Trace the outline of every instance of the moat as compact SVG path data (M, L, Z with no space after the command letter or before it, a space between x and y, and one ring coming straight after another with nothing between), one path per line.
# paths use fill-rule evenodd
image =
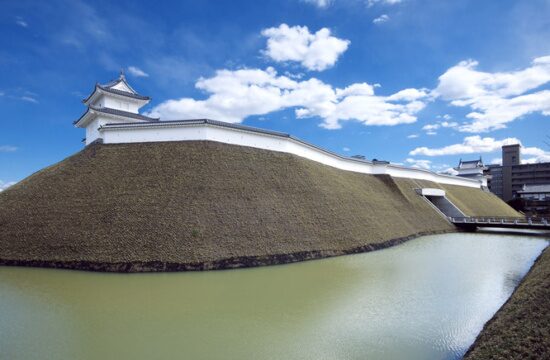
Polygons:
M425 236L386 250L286 265L223 271L143 274L121 274L13 267L0 267L0 358L18 359L179 358L208 359L460 359L484 325L507 299L547 244L546 240L537 237L462 233Z

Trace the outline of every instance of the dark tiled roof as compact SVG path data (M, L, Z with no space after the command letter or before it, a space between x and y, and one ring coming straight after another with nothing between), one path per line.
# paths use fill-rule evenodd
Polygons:
M112 88L103 86L98 84L97 87L102 90L106 92L108 92L114 94L128 97L141 100L150 100L151 98L147 96L145 96L135 93L133 93Z
M98 88L106 92L114 94L128 97L141 100L151 100L151 98L147 96L140 95L130 86L126 80L125 76L121 73L120 77L105 84L101 84L97 83L93 92L85 99L82 101L85 103L89 100ZM113 87L122 82L127 86L130 91L125 91L117 89L113 89Z
M290 134L280 132L242 125L208 119L192 119L190 120L176 120L156 121L156 125L162 126L163 125L194 125L207 124L237 129L246 131L250 131L282 137L293 138ZM140 123L121 123L123 124L116 123L111 124L106 124L105 127L127 127L138 126L139 128Z
M476 160L463 161L461 158L457 168L455 168L456 170L463 169L472 169L485 167L481 158Z
M114 115L119 116L132 118L140 120L148 121L153 122L158 122L159 120L158 118L154 118L148 117L144 115L139 114L120 110L116 109L108 108L104 108L106 107L101 108L95 107L90 105L89 108L95 111L102 113Z
M158 122L159 118L153 118L149 117L139 114L129 112L110 108L100 108L90 105L84 114L80 118L73 122L75 125L80 122L89 111L90 110L96 111L102 113L131 118L144 121L151 122Z
M121 82L125 84L133 93L137 94L137 93L129 84L126 80L126 78L122 71L121 71L120 75L118 78L111 81L106 84L100 86L109 88L115 86Z
M105 84L99 85L101 84L98 84L99 86L104 87L111 87L116 85L122 81L120 77L119 78L112 80Z
M481 163L481 160L473 160L469 161L461 161L462 164L476 164Z
M88 113L89 109L86 109L86 110L77 120L73 121L73 125L75 125L80 122L87 113Z

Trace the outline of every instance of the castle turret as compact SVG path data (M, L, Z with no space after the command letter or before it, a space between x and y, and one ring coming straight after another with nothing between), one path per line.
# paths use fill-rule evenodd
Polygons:
M481 182L482 186L487 186L487 175L484 174L487 168L483 163L481 156L479 160L463 161L461 158L458 167L453 168L458 172L457 176L468 178L475 179Z
M101 127L107 124L126 123L155 122L159 120L158 118L152 118L139 114L139 109L150 102L150 97L138 94L128 83L123 72L121 71L119 78L106 84L96 84L93 91L83 102L87 107L86 112L73 124L77 127L86 129L86 136L85 141L86 145L101 139Z

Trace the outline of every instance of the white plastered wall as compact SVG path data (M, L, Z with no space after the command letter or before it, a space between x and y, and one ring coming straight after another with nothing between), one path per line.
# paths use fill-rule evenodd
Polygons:
M394 177L426 180L441 183L476 188L480 188L480 182L475 180L453 176L438 174L425 170L389 164L376 164L339 156L291 138L207 124L184 125L180 124L163 124L159 125L135 126L126 126L122 128L105 128L98 130L105 144L174 141L183 141L202 140L219 142L293 154L302 157L333 167L344 170L368 174L387 174Z
M125 99L121 97L105 96L103 95L98 98L98 100L93 104L98 107L103 107L121 110L134 113L138 113L140 107L138 102L133 101Z

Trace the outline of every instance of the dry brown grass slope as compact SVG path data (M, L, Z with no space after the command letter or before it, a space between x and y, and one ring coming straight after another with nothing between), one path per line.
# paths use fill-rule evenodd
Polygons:
M55 165L45 168L0 194L0 261L5 264L22 264L42 266L59 266L114 271L176 270L198 268L219 268L285 262L373 249L391 244L391 239L401 239L423 233L452 231L453 227L413 190L419 186L436 185L425 182L347 172L288 154L210 142L168 142L135 144L93 145ZM480 190L445 186L453 201L471 215L510 215L515 212L497 198Z

